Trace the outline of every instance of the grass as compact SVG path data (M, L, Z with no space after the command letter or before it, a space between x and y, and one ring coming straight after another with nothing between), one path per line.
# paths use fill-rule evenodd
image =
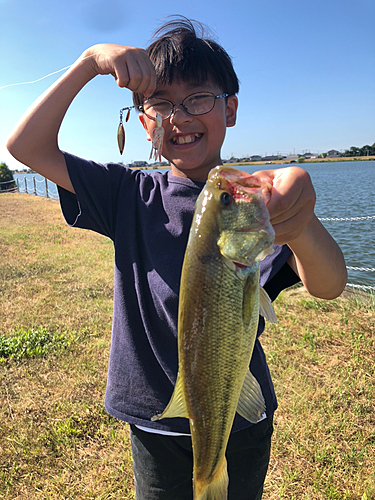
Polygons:
M20 194L0 194L0 399L0 499L134 499L128 426L107 415L103 407L111 328L113 251L111 241L88 231L70 229L65 225L57 201ZM375 395L374 391L375 297L356 294L329 302L312 299L298 288L281 294L275 305L278 321L276 326L268 325L263 340L279 401L279 408L275 416L275 431L271 461L265 487L264 500L315 500L375 500Z
M297 289L284 293L277 299L276 308L279 324L268 326L263 342L279 399L280 408L276 413L275 436L269 474L267 480L265 498L270 499L371 500L375 499L375 406L375 363L374 359L375 343L375 301L373 296L367 296L367 300L358 294L328 302L311 298Z

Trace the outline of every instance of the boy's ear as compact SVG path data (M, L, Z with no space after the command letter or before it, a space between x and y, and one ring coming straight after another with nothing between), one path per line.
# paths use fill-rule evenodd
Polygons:
M143 114L140 114L139 116L139 120L140 120L145 130L146 130L147 140L150 141L152 140L150 135L146 121Z
M238 104L238 100L237 96L233 95L227 98L226 109L226 126L229 127L233 127L236 123L236 119Z

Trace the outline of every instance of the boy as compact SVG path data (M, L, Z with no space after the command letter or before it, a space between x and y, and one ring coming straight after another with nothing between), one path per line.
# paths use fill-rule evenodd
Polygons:
M187 419L169 419L152 422L151 417L163 411L171 396L177 373L177 314L180 272L196 199L211 169L221 163L220 154L226 128L236 124L238 81L229 56L218 44L197 35L194 24L185 18L164 25L147 51L138 48L112 45L98 45L86 50L67 72L27 111L10 136L7 146L15 158L58 184L62 209L68 224L97 231L111 238L115 246L115 284L112 338L105 405L109 414L130 423L137 500L173 499L182 500L192 499L192 453ZM100 165L60 152L57 141L59 127L72 100L88 81L98 74L112 74L119 86L132 90L134 102L141 112L140 119L149 141L156 126L151 110L163 109L163 156L171 162L171 172L146 174L113 164ZM308 174L297 167L263 172L273 186L268 207L276 235L275 253L261 263L261 282L273 301L280 291L301 279L308 291L319 298L334 298L340 294L346 284L346 267L339 248L314 215L315 194ZM273 413L277 405L272 383L261 345L257 339L250 369L261 385L267 408L267 417L253 426L237 414L227 449L229 479L229 499L260 500L269 460ZM205 105L197 111L189 96L205 93ZM263 331L264 323L261 319L258 334Z

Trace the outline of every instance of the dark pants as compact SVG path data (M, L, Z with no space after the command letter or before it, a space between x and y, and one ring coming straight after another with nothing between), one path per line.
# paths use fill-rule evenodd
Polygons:
M131 425L131 439L136 495L137 500L192 500L192 469L193 465L191 441L190 437L184 436L173 437L145 432ZM258 500L262 498L263 486L270 458L271 438L273 430L273 418L272 416L246 429L232 434L229 440L226 454L228 466L229 483L228 500Z

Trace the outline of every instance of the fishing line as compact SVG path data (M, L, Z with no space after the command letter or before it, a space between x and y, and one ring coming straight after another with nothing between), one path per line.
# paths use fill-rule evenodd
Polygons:
M61 72L70 68L73 64L70 65L63 68L48 74L40 78L33 81L16 83L0 86L0 90L11 87L16 86L32 84L36 83L42 80ZM82 59L83 60L89 58L94 56L90 55Z
M38 82L53 75L63 71L71 67L73 65L70 65L54 72L48 74L40 78L33 81L16 83L5 85L0 87L0 90L10 87L22 85L33 84Z

